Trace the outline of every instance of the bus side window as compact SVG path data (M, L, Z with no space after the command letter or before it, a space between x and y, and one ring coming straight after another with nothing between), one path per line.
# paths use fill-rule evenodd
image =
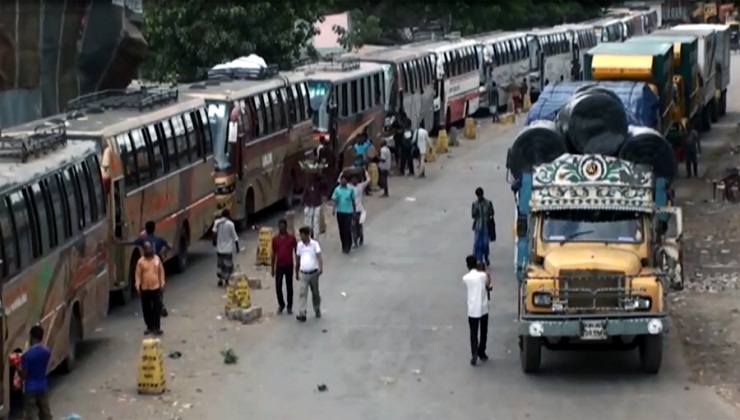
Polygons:
M370 96L369 93L370 76L365 76L359 79L358 84L360 91L360 106L362 111L369 109L371 106L369 99Z
M260 99L256 96L249 99L250 103L255 110L256 119L257 123L255 126L255 131L256 133L255 138L260 138L266 134L265 126L266 128L266 123L263 109L262 109Z
M17 236L14 228L8 195L0 198L0 235L2 235L2 254L3 264L1 264L3 279L6 279L18 272L19 265L18 256L19 254Z
M94 193L92 189L91 181L82 164L77 164L71 169L76 180L80 191L81 201L84 211L85 226L90 226L92 222L97 220L97 207Z
M69 211L65 203L65 197L59 174L58 173L52 175L47 178L46 184L49 194L54 214L56 234L59 243L65 242L71 235L71 225L69 215Z
M79 189L72 177L72 175L69 168L62 172L62 177L66 200L68 205L70 218L71 236L76 235L84 226L84 210L82 207L80 193Z
M138 186L138 178L135 160L135 155L131 146L129 138L127 134L116 135L116 141L124 168L125 181L128 186Z
M297 125L298 121L296 111L297 113L296 101L294 91L295 93L295 85L291 85L291 89L281 88L281 92L284 101L287 105L288 109L289 121L289 126Z
M213 140L211 136L210 126L210 122L207 116L205 108L200 108L197 114L193 117L198 119L199 125L201 131L204 139L204 144L206 157L213 154Z
M343 82L340 87L341 92L340 101L339 106L340 104L340 112L339 114L341 117L345 117L349 115L349 99L350 101L349 92L349 87L347 82Z
M358 80L353 80L348 83L350 102L350 115L355 115L361 111L359 104L359 97Z
M27 202L34 211L34 215L36 220L35 227L36 235L40 246L39 257L49 252L53 246L55 246L52 214L48 197L42 190L42 183L35 183L30 188L31 195L27 198Z
M138 176L138 185L143 185L151 181L153 178L151 171L150 156L150 151L145 140L141 129L134 129L129 133L132 143L132 150L134 151L136 168Z
M165 144L160 138L157 130L154 125L149 125L146 130L146 134L148 134L148 139L152 149L153 155L153 165L155 173L155 177L161 176L168 171L167 167L168 161L163 157L166 156Z
M301 97L301 108L304 116L303 121L310 119L310 98L308 89L307 82L302 82L298 84Z
M35 254L37 253L32 236L31 222L29 218L29 214L25 200L23 195L19 190L9 195L10 205L13 222L17 239L19 262L18 267L20 271L29 266Z
M167 149L167 163L170 168L176 168L180 166L178 162L177 155L178 157L177 148L177 141L174 134L172 132L172 128L169 121L163 121L157 124L164 137L165 149Z
M302 102L299 89L297 85L292 85L289 94L292 97L296 122L301 122L305 121L306 117L304 114L304 111L302 107ZM313 110L318 112L321 110Z
M106 202L99 163L96 155L90 155L83 164L85 173L89 180L90 185L93 190L91 200L92 198L96 212L93 220L95 221L100 220L106 217Z
M173 117L169 120L171 124L177 149L177 157L181 167L186 165L190 160L190 149L184 126L181 117Z
M270 135L274 133L275 131L273 112L269 96L266 92L257 96L256 100L259 100L264 113L266 127L265 134Z
M203 148L199 144L202 139L203 138L196 133L195 125L192 120L190 113L185 113L181 115L181 117L186 131L186 135L188 139L189 147L189 155L191 162L195 162L202 156L202 152Z
M269 97L271 104L273 112L275 130L278 131L288 128L285 123L284 108L282 103L278 97L278 92L275 90L271 90L269 93Z

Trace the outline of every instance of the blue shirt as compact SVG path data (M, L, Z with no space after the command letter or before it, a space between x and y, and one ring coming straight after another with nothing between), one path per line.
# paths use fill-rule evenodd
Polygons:
M336 211L339 213L354 213L354 209L353 205L355 198L355 194L354 189L349 186L343 186L339 185L334 191L332 195L332 200L336 202Z
M21 363L22 369L25 373L24 390L25 393L44 393L48 391L47 368L50 360L51 354L50 350L44 346L40 344L30 347L21 357Z
M156 235L145 235L145 236L138 238L132 242L132 244L139 247L143 247L146 242L151 242L155 255L160 255L163 250L170 247L166 240Z
M354 149L356 156L363 156L363 158L368 154L370 147L370 142L365 141L367 142L359 143L358 143L354 145Z

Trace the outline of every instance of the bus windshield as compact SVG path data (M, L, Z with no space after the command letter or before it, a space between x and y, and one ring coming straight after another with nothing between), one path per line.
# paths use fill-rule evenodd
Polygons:
M547 211L544 215L542 231L542 240L549 242L589 242L628 243L634 244L643 242L644 235L642 217L640 213L624 211L584 210Z
M321 131L328 131L329 125L329 118L327 110L328 99L331 93L332 85L329 81L316 81L312 80L308 82L310 102L311 107L313 111L313 126Z
M224 101L207 101L207 109L210 126L211 134L213 141L214 159L216 171L224 171L230 169L231 165L229 157L229 145L227 140L228 128L228 104Z

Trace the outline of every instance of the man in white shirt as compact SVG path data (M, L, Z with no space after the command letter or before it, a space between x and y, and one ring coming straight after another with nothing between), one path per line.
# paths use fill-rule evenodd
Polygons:
M425 178L425 160L426 154L430 144L429 135L427 131L424 127L424 121L422 120L414 136L416 146L418 150L419 154L419 164L418 168L419 178Z
M488 327L488 317L489 305L488 292L491 286L491 282L489 277L485 271L479 271L477 268L478 262L475 256L471 255L466 257L466 263L467 267L470 271L462 277L467 289L467 296L468 318L470 333L471 358L470 363L473 367L477 364L478 360L485 361L489 359L486 353L486 347Z
M216 248L217 256L217 267L218 287L228 283L232 274L234 269L233 254L239 252L238 236L233 221L230 220L230 213L228 209L224 209L220 218L215 221L212 231L213 235L213 244Z
M390 173L392 165L392 154L387 139L384 139L380 150L378 167L379 171L379 186L384 189L384 194L380 197L388 197L388 180Z
M323 271L323 261L321 253L321 248L318 242L310 237L311 229L305 226L299 229L300 239L296 248L296 266L295 271L296 279L300 281L299 303L298 314L296 318L299 322L306 322L308 292L310 288L316 318L321 318L321 312L320 308L321 300L319 289L319 278Z

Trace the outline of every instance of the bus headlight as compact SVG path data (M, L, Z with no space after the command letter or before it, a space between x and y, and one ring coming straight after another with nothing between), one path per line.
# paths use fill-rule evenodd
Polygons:
M551 293L538 292L533 294L533 305L539 307L548 307L552 306L552 297Z

